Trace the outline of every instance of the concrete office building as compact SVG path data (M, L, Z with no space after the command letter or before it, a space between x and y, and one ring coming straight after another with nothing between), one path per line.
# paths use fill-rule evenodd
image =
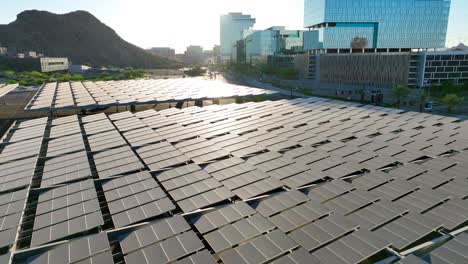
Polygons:
M417 89L442 84L449 81L459 85L468 83L468 51L448 51L433 51L370 53L362 53L334 54L330 53L318 54L304 54L295 56L295 67L300 73L301 77L314 87L314 91L324 94L350 97L365 90L370 93L367 98L380 94L386 94L386 98L391 96L390 89L396 85L402 85Z
M171 48L167 47L152 47L154 48L150 48L149 51L156 55L173 60L177 59L176 58L175 54L175 50Z
M464 84L468 82L468 51L452 51L434 52L428 51L426 52L422 52L411 54L408 82L408 85L414 87L425 87L433 85L439 85L445 82L450 81L456 84Z
M317 45L322 49L348 49L353 48L362 49L419 49L442 48L445 44L450 6L451 0L329 0L305 0L304 11L304 27L318 31L319 38Z
M69 68L69 63L68 58L59 58L43 57L45 58L40 58L41 70L43 72L63 71L68 70Z
M229 60L236 59L237 47L237 42L243 38L243 34L244 30L247 30L254 26L256 20L249 15L245 15L241 13L228 13L230 14L220 16L220 51L223 61L227 61Z

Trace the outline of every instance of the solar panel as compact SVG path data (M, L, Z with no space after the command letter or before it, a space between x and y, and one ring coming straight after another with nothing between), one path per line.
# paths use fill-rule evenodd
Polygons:
M12 252L15 263L29 262L54 249L90 235L106 233L111 249L90 254L73 249L68 252L83 256L84 262L137 262L210 263L216 262L235 263L312 263L379 261L388 257L396 261L395 253L404 254L406 250L466 227L468 220L466 209L467 187L465 152L462 135L468 123L436 116L333 101L326 99L309 98L255 103L220 105L130 113L84 115L15 122L0 144L0 212L10 219L0 223L0 257L6 257L12 244L17 244ZM55 86L49 84L45 104L64 105L71 93L75 105L94 105L90 97L83 96L81 82ZM122 84L86 83L86 89L91 89L96 102L130 103L135 101L122 91ZM173 224L163 224L170 219L179 219ZM140 92L137 99L142 101L146 93ZM435 247L423 248L430 254ZM440 239L437 246L447 241Z
M74 263L78 262L83 263L113 263L113 258L111 252L110 245L106 233L99 233L96 234L77 239L64 244L59 245L43 253L40 253L30 257L23 261L19 261L19 263L32 263L36 264L43 263L53 264L66 263Z
M82 179L90 177L92 175L88 160L87 161L86 153L82 152L61 156L58 160L52 159L46 162L45 164L41 182L41 187L46 187L54 185L61 184ZM66 159L65 161L62 159Z
M27 190L24 189L22 190L1 194L0 197L0 248L11 245L15 242L15 238L17 230L17 228L20 224L22 212L26 202L27 194Z
M142 172L121 177L105 182L102 186L109 210L116 227L121 227L139 222L146 219L161 215L175 209L175 207L167 197L165 193L148 172Z
M345 235L352 232L360 226L346 219L342 216L337 214L333 214L326 217L316 221L317 222L310 223L296 230L291 232L289 236L296 241L304 248L310 252L326 244L336 240Z
M468 245L468 234L462 233L451 240L445 244L440 247L429 253L429 257L433 262L438 263L466 263L468 260L468 255L466 250Z
M374 231L375 234L386 239L386 240L390 242L392 246L399 250L402 250L412 245L413 243L441 227L442 225L422 215L415 213L411 213L393 221Z
M168 80L142 80L120 81L98 82L94 83L90 82L74 83L71 85L68 83L48 83L42 87L31 101L24 109L28 111L39 111L73 109L91 109L99 107L122 106L134 104L152 104L188 100L210 99L254 95L272 94L273 92L266 90L242 86L234 85L216 81L210 81L199 79L172 79ZM1 89L11 88L9 85ZM121 116L115 116L116 120Z
M74 218L65 219L65 221L59 222L39 222L38 226L44 226L43 228L34 230L32 235L31 246L37 246L54 241L59 239L63 239L69 236L84 232L91 229L98 227L104 224L102 217L101 211L93 211L87 214L82 214ZM68 217L72 216L65 209L59 212L57 211L53 214L51 213L43 215L42 219L45 218L52 217L56 215L65 215ZM98 209L94 203L94 209ZM75 214L78 212L71 212Z
M352 264L356 263L360 263L384 250L384 249L391 244L366 230L359 230L336 241L314 252L313 255L324 263L348 263Z
M222 261L227 264L242 263L263 263L273 259L297 247L297 243L278 230L274 230L274 231L258 237L246 243L239 246L234 249L230 249L224 252L219 255Z

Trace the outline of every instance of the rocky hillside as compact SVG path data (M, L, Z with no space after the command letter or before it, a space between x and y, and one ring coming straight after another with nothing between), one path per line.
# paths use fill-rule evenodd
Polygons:
M17 14L17 20L7 25L0 25L0 43L10 48L15 48L19 52L34 50L52 57L68 57L75 64L90 64L94 66L110 66L144 68L168 68L176 66L175 62L155 55L127 42L118 36L114 30L101 22L90 13L83 11L72 12L67 14L59 15L43 11L31 10Z

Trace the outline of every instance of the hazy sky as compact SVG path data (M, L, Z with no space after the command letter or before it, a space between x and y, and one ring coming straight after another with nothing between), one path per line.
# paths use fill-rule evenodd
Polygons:
M7 24L15 20L17 14L24 10L34 9L50 11L56 13L65 13L76 10L85 10L90 12L103 22L114 29L122 38L134 44L144 48L156 46L169 46L175 48L178 53L182 53L187 45L200 45L207 49L211 49L214 45L219 43L219 15L231 12L241 12L253 15L257 20L255 29L263 29L273 26L283 25L291 29L303 29L303 0L173 0L40 0L0 0L0 24ZM452 46L461 42L468 43L468 0L452 0L451 14L446 45Z

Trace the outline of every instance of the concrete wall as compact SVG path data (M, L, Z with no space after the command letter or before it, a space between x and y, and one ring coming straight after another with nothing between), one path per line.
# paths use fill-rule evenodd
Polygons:
M306 54L299 54L295 55L294 60L294 66L295 70L297 70L299 74L299 78L302 79L307 79L308 73L308 64L309 56L306 52Z
M320 56L320 82L329 83L354 84L369 85L367 84L378 85L397 85L395 84L407 85L410 61L410 57L409 53L376 53L374 54L325 54Z

